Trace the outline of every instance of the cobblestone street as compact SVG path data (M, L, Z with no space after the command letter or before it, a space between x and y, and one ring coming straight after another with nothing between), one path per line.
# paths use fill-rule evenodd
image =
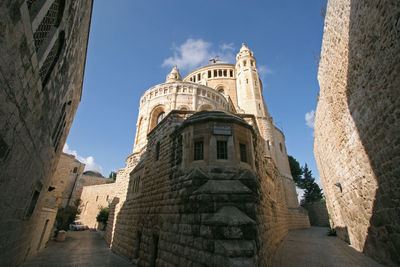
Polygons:
M76 267L91 266L101 267L110 266L120 267L131 266L129 267L135 266L123 258L112 252L108 247L100 233L88 231L78 232L68 231L67 235L67 239L63 242L49 241L48 246L41 252L28 259L26 263L22 266L30 267L37 266L44 267L57 266L72 266Z
M290 267L294 266L299 267L366 267L375 267L382 266L363 254L357 251L339 238L331 236L327 236L328 228L322 227L312 227L308 229L290 231L278 248L273 260L273 267Z

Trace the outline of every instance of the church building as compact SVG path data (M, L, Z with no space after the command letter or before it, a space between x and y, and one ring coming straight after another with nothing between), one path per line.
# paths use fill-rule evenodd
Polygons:
M237 55L235 66L212 58L209 65L196 69L182 79L176 66L167 76L165 83L159 84L145 91L141 97L133 153L127 157L126 167L118 172L116 183L101 186L102 194L114 192L110 199L110 213L105 236L113 251L126 257L139 266L268 266L276 249L289 230L310 227L307 212L299 206L294 183L290 171L283 132L274 125L262 95L262 83L258 74L256 60L252 51L244 44ZM83 203L93 202L98 187L89 187L84 188L82 196ZM96 218L86 218L83 213L82 220L87 222Z

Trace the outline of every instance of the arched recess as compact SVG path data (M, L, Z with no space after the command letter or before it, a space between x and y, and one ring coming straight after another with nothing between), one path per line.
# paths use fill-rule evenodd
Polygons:
M199 111L207 111L214 110L214 109L211 105L207 104L202 105L199 109Z
M184 105L180 105L182 106L179 106L178 110L186 111L190 110L188 106Z
M141 131L142 125L143 117L140 117L137 129L136 138L136 140L135 144L137 144L140 138Z
M226 92L226 88L222 85L217 85L215 88L215 90L219 92L220 93L221 93L225 94Z
M153 109L151 113L149 126L148 131L149 132L164 118L166 114L165 109L166 108L162 105L159 105L154 108Z

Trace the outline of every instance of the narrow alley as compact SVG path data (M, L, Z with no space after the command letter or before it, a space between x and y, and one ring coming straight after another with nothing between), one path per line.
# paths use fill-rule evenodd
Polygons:
M64 242L49 241L48 246L41 252L28 259L22 266L27 267L39 266L42 267L51 267L55 266L60 267L68 266L81 267L85 266L86 267L91 266L102 267L111 266L116 267L135 266L127 260L112 252L110 248L108 247L100 233L89 231L68 231L67 238Z
M352 248L349 244L334 236L327 236L328 228L324 227L310 227L312 228L290 231L288 234L279 246L273 260L272 267L315 267L375 267L382 266L370 258Z

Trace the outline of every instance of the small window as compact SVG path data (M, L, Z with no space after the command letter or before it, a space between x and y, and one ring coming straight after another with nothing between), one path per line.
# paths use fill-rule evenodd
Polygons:
M217 70L214 70L214 77L217 77Z
M243 65L245 68L246 64L246 60L243 61Z
M109 195L107 195L106 200L107 202L109 199Z
M248 84L248 79L246 79L246 84Z
M200 72L197 76L198 81L202 80L201 79L201 75Z
M39 197L40 193L39 191L35 190L32 196L27 212L25 216L27 218L31 217L31 216L33 213Z
M227 70L224 70L223 72L223 76L226 77L227 77Z
M136 235L135 244L136 242L135 247L133 258L135 259L139 258L139 255L141 243L142 233L139 231L137 231Z
M98 196L96 196L96 203L98 200Z
M155 152L155 161L158 161L159 159L160 146L160 142L159 141L156 145Z
M165 116L165 112L161 112L157 117L157 124L161 122Z
M247 152L246 145L244 144L240 144L240 160L243 162L247 162Z
M204 159L203 154L204 154L203 151L203 141L198 141L194 143L194 160L202 160Z
M222 70L219 70L218 73L219 77L222 77Z
M280 151L283 152L282 144L280 142L279 147L280 145Z
M233 70L230 70L230 77L233 77Z
M228 159L227 148L227 141L217 141L217 159Z
M73 170L73 173L77 173L78 168L76 166Z
M211 71L208 71L208 78L211 78Z
M270 152L270 142L271 141L267 140L267 147Z

